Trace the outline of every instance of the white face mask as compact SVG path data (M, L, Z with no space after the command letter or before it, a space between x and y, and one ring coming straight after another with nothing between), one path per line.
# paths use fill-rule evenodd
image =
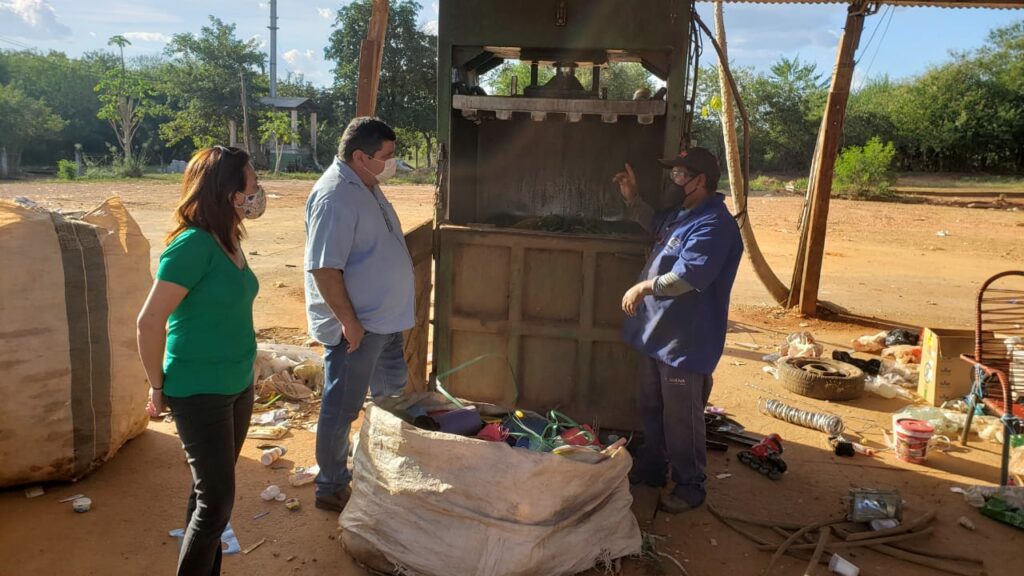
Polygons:
M390 158L384 162L384 167L381 173L377 174L376 178L378 182L384 182L395 176L397 169L397 158Z

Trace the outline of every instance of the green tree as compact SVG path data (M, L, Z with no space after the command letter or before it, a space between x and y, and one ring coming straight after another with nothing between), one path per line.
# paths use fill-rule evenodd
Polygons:
M898 148L902 137L893 120L893 116L899 98L903 97L900 83L894 82L887 75L869 80L863 87L852 93L848 103L842 139L843 146L862 146L874 137L893 142Z
M229 120L234 120L242 127L241 82L246 82L247 106L251 112L259 98L267 93L267 81L263 70L264 55L260 50L256 40L241 40L235 36L236 27L211 16L208 25L202 27L198 36L190 33L175 34L164 50L170 61L160 87L168 96L172 111L169 121L160 126L160 134L167 144L174 145L184 140L190 140L196 148L227 141Z
M436 137L436 90L437 80L436 37L420 29L417 24L420 4L412 0L398 0L390 6L378 91L376 114L394 127L415 130L423 136L427 143L429 161ZM328 44L324 51L325 59L335 62L333 98L344 124L355 115L360 47L366 36L372 8L372 0L355 0L338 10Z
M67 123L57 115L42 101L29 97L17 87L9 85L0 85L0 177L6 177L13 173L17 173L22 152L26 146L39 140L56 138Z
M761 133L757 136L764 141L763 159L766 169L788 171L804 171L809 169L826 98L825 82L813 63L800 62L799 58L790 59L783 57L771 66L769 75L759 75L748 87L754 93L753 102Z
M86 153L106 153L105 141L110 140L107 124L96 116L101 106L94 87L106 71L117 65L116 56L108 52L89 52L78 58L70 58L60 52L39 53L23 51L19 52L0 52L0 68L7 70L0 82L16 87L27 97L43 103L54 113L67 121L58 138L38 139L26 144L24 151L24 162L34 164L53 164L57 158L73 158L74 144L80 144Z
M108 122L113 130L121 147L124 161L127 166L133 165L133 141L144 118L157 113L159 109L153 98L156 94L155 89L151 83L138 74L129 72L125 65L123 50L130 42L121 35L110 37L108 45L117 45L120 49L121 68L109 70L95 87L95 91L100 95L101 108L97 115Z
M270 111L262 113L259 129L260 141L265 144L270 143L274 146L275 159L274 174L278 174L285 145L297 142L298 136L292 128L290 115L282 111Z

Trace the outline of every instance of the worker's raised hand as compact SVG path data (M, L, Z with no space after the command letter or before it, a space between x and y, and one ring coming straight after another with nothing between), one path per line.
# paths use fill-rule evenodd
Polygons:
M629 163L625 163L625 171L617 173L613 178L613 182L619 185L620 192L624 200L628 204L632 204L638 196L638 188L635 174Z

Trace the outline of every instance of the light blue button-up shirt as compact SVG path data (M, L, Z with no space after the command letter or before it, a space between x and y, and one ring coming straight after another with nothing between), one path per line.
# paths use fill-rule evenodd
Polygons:
M327 268L343 271L345 285L357 316L366 331L378 334L391 334L412 328L415 322L414 311L415 289L412 263L397 214L379 188L368 189L350 166L337 158L315 184L306 204L305 290L307 315L310 336L324 345L338 345L342 337L342 326L319 293L311 271Z

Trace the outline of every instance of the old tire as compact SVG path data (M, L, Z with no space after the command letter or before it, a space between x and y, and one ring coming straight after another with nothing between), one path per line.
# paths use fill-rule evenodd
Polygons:
M859 397L864 393L865 375L861 369L851 364L823 358L787 358L778 364L778 375L783 388L800 395L821 400L851 400Z

